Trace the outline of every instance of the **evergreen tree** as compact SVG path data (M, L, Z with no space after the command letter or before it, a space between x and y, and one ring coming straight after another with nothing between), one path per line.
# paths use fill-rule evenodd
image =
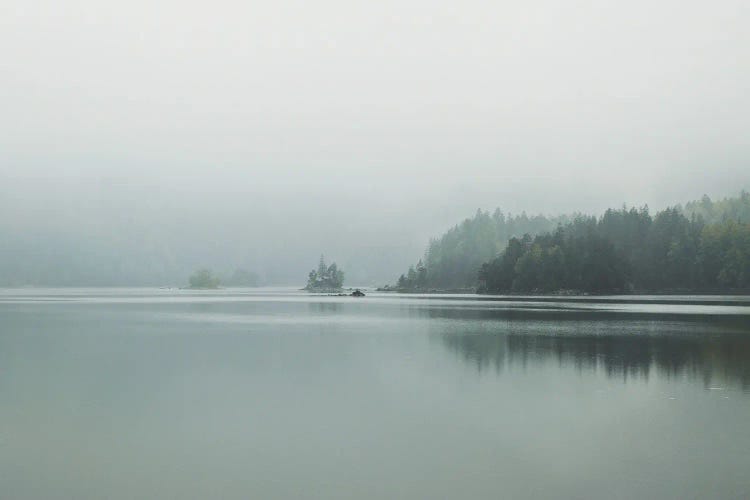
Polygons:
M311 291L335 291L342 288L344 281L344 272L340 270L335 262L328 266L323 255L321 255L317 270L311 270L308 275L308 282L305 289Z
M733 218L723 217L721 222L706 225L702 215L693 210L689 219L679 207L671 207L660 212L652 219L646 206L637 210L624 208L617 210L608 210L601 218L579 217L552 233L540 234L533 238L526 234L522 240L511 238L504 252L480 267L478 277L480 291L499 293L522 293L570 290L585 292L724 290L736 290L750 288L750 223L739 222ZM699 206L716 221L715 206L706 197ZM734 202L725 202L725 206L738 207Z

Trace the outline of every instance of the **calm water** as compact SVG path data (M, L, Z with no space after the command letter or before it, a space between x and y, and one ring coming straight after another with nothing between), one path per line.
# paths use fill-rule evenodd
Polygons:
M750 498L750 302L709 299L693 305L651 298L645 303L550 301L501 302L465 297L404 297L370 294L364 299L310 296L284 290L202 292L110 289L104 290L0 290L0 497L4 499L257 498L428 499L543 498Z

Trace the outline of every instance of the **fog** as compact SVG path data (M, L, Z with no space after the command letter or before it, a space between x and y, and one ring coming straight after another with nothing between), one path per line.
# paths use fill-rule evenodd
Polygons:
M382 284L392 280L421 255L428 240L481 208L551 214L600 211L624 203L658 208L698 198L705 193L716 199L750 187L747 129L750 112L750 7L744 1L572 2L536 1L226 2L44 2L3 0L0 11L0 284L184 284L190 272L201 265L226 273L240 266L258 272L268 284L302 284L321 253L347 271L347 285Z

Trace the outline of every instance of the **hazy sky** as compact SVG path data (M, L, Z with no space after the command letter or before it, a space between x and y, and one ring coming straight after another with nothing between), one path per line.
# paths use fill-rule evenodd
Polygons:
M599 210L626 202L659 207L709 194L717 198L750 187L750 4L745 1L387 1L145 2L0 0L0 221L5 227L67 230L73 222L83 234L144 234L185 242L213 238L226 242L229 234L246 262L287 255L290 247L348 257L379 244L409 261L417 257L429 238L481 207L551 213Z

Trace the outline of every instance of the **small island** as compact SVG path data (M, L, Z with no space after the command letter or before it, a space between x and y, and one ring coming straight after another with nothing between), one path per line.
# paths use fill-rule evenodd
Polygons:
M200 269L191 275L189 279L189 285L188 289L196 289L200 290L211 289L218 289L220 284L219 278L213 275L213 273L208 269Z
M340 270L335 262L327 266L323 255L321 255L317 270L313 269L308 275L308 282L304 289L310 292L325 293L334 293L342 291L344 279L344 272Z

